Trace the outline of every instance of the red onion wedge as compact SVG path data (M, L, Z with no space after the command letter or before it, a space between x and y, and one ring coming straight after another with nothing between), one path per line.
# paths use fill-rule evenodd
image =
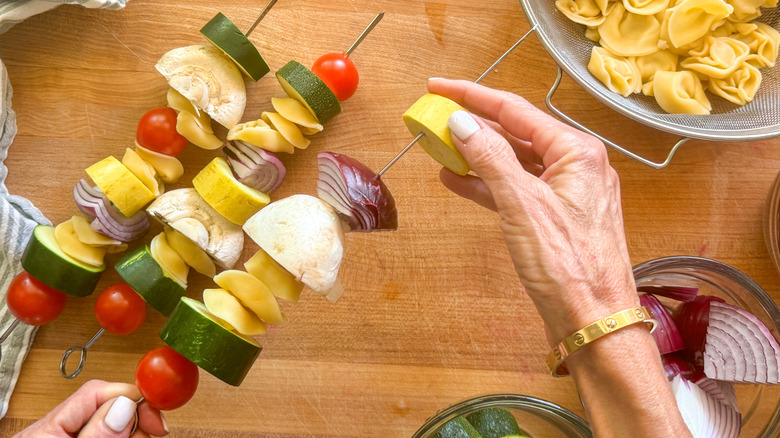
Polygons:
M742 421L741 415L735 408L712 397L705 390L679 375L672 380L671 385L679 410L686 425L694 438L737 438L740 432Z
M737 404L736 391L733 383L711 379L701 375L698 379L687 379L692 381L703 390L709 394L709 396L720 402L729 406L736 410L738 409Z
M661 359L666 373L667 379L672 380L676 375L680 375L691 381L694 371L694 366L678 356L673 354L668 355L663 355Z
M318 196L332 206L349 225L352 231L364 232L397 230L398 225L398 218L394 200L389 190L382 180L369 168L360 162L345 155L328 152L320 152L318 156L318 162L319 174L317 186Z
M677 326L686 347L687 359L699 369L703 368L703 352L709 318L710 303L715 301L724 302L721 298L703 295L697 297L693 300L683 304L676 316L676 320Z
M657 326L652 335L659 349L659 352L663 355L681 350L685 347L681 336L678 329L667 310L655 296L646 294L641 294L640 299L641 305L650 308L654 315L657 322Z
M125 216L115 208L100 190L89 186L82 178L73 188L74 199L79 210L93 219L91 226L94 230L114 239L124 242L132 241L145 235L150 226L148 218L144 211L140 211L129 218Z
M271 193L280 187L286 175L286 169L282 162L272 153L240 140L227 141L224 152L236 178L241 183L265 193Z
M768 329L758 318L743 309L722 302L711 302L709 310L709 321L703 353L703 364L705 376L713 379L736 382L780 384L780 346Z
M638 285L637 288L638 292L642 292L654 295L657 295L684 302L691 301L696 298L699 290L697 287L685 286L652 285L651 285Z

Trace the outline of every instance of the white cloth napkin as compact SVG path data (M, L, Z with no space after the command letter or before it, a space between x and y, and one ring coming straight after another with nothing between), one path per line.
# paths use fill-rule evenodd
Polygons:
M16 132L16 118L11 106L12 91L5 66L0 59L0 267L0 336L14 319L8 310L5 299L6 292L11 281L21 271L20 258L36 224L51 224L28 199L9 194L4 182L9 171L3 163ZM4 417L8 409L9 401L23 364L37 328L20 323L12 333L1 345L2 356L0 360L0 418ZM125 6L126 0L0 0L0 34L6 31L15 24L33 15L53 9L62 4L78 4L90 8L120 9Z

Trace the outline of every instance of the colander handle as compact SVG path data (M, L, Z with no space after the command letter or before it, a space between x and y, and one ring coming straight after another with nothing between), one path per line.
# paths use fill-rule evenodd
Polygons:
M655 169L662 169L668 166L676 153L680 146L687 142L690 138L684 137L674 144L664 162L655 162L634 153L603 137L570 117L552 104L552 98L561 83L563 71L558 66L556 79L546 97L546 105L550 111L554 113L555 115L569 124L581 130L598 138L605 144L616 150L616 151L645 165Z

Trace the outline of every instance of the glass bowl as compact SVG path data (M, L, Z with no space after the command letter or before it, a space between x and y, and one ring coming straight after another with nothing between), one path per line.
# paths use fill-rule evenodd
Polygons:
M685 256L674 256L649 261L633 267L637 285L663 285L694 286L699 288L699 294L717 296L752 313L766 325L777 339L780 328L780 309L770 296L754 281L744 273L726 264L710 259ZM780 436L780 385L735 384L739 409L743 417L741 437L776 438Z
M414 434L411 438L432 438L442 426L459 415L466 415L485 408L502 408L511 412L515 417L520 427L532 437L557 438L591 438L592 434L588 424L581 418L570 411L551 402L528 396L512 394L496 394L477 397L463 401L442 410L432 417Z
M771 259L776 269L780 272L780 174L779 172L768 194L765 204L763 215L763 226L765 243Z

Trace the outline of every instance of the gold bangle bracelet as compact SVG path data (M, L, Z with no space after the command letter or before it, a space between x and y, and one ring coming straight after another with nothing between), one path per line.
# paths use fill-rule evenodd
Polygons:
M646 307L635 307L618 312L596 321L567 337L550 352L547 357L547 362L553 377L563 377L569 375L568 370L564 364L565 359L575 351L584 346L610 333L635 324L642 323L651 324L650 329L651 333L655 328L657 323L651 310Z

